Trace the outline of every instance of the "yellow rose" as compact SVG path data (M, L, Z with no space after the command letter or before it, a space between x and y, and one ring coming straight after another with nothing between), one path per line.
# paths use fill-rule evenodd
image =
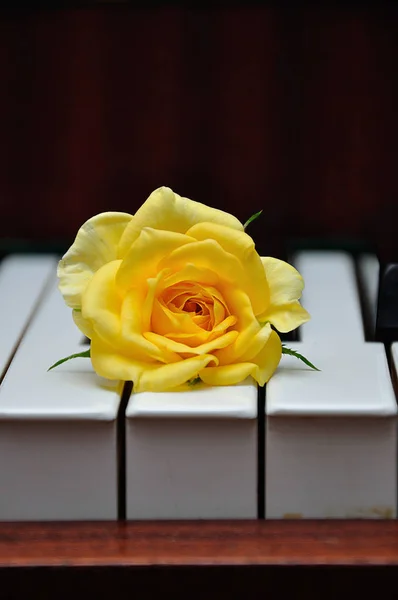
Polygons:
M303 279L293 267L272 257L260 258L251 237L244 232L243 225L232 215L179 196L170 189L163 187L154 191L134 216L123 213L103 213L87 221L79 231L74 243L59 263L60 289L78 327L91 341L91 359L95 371L105 378L134 381L134 391L167 391L198 377L209 385L235 385L251 375L261 386L268 381L278 366L281 356L281 340L271 325L280 332L291 331L309 319L309 315L298 302L303 288Z

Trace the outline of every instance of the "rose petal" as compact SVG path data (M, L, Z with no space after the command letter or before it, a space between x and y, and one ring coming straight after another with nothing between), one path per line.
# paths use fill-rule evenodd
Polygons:
M226 307L224 303L222 302L217 298L215 298L214 301L213 314L214 312L214 325L218 325L220 323L225 319L226 315Z
M276 332L272 330L267 342L262 351L252 360L257 364L257 369L251 374L261 387L267 382L268 382L278 366L282 355L282 347L280 339Z
M161 366L155 369L145 370L141 373L139 379L134 381L134 392L148 391L159 392L170 390L185 383L189 380L195 378L201 370L211 363L217 364L215 357L211 355L202 355L185 359L180 362Z
M267 284L265 278L263 278L263 289L255 287L258 282L252 280L252 272L235 256L225 251L216 240L210 239L189 244L176 249L159 264L159 268L169 268L174 271L182 269L188 264L194 264L198 269L216 270L221 283L223 281L229 284L234 284L238 281L240 287L249 295L255 314L262 312L266 307L268 303L267 294ZM222 287L218 286L222 292Z
M210 315L202 315L204 316L198 315L193 315L192 318L195 324L199 326L203 329L207 331L210 331L212 327Z
M159 270L158 265L161 260L166 257L175 249L182 247L195 241L194 239L179 233L168 231L161 231L147 227L143 229L138 237L124 258L116 277L116 283L122 292L139 285L143 285L147 279L156 276Z
M209 340L219 335L223 332L228 328L234 326L237 322L237 317L234 315L229 315L219 323L213 326L213 329L210 331Z
M187 231L187 235L197 239L199 241L210 239L216 240L225 251L238 258L242 265L246 273L249 294L255 314L264 309L269 303L269 291L264 269L261 258L256 251L253 239L243 231L233 230L220 224L203 222L195 225Z
M175 287L180 284L182 289L186 289L186 282L193 284L197 283L206 286L217 286L220 280L219 275L214 270L214 265L210 268L205 268L192 264L185 265L175 273L171 273L164 278L164 288Z
M304 281L301 275L294 267L283 261L270 257L262 257L262 261L269 286L270 292L270 303L267 309L257 317L260 322L270 322L279 332L288 332L296 328L309 320L310 316L306 310L302 308L298 301L304 287Z
M151 330L152 325L151 324L152 320L153 308L159 288L164 278L164 271L160 271L156 277L148 280L147 283L148 288L145 296L145 300L141 304L141 311L137 305L137 309L141 314L141 318L142 332Z
M245 350L239 357L239 361L244 362L254 360L264 348L266 344L267 344L272 333L271 325L266 324L255 334L248 344Z
M174 388L197 376L197 373L211 363L217 364L217 360L211 355L196 356L174 363L162 365L135 360L115 350L98 337L94 336L91 346L91 360L96 373L106 378L134 382L134 392L150 391L159 392Z
M293 330L308 321L309 321L310 317L309 313L296 301L284 305L276 306L271 306L268 311L262 317L264 321L268 321L270 323L280 332L288 332Z
M163 335L179 333L185 333L194 336L198 336L198 344L199 344L206 340L209 334L209 333L196 324L189 313L172 311L157 299L154 300L151 323L151 330L156 333Z
M57 273L59 280L59 288L67 305L73 308L80 308L82 295L94 273L105 264L119 258L118 245L121 237L132 216L126 213L106 212L89 219L79 230L74 242L59 263Z
M105 339L108 338L114 339L119 337L121 329L120 314L122 302L115 288L115 278L117 271L121 264L122 260L115 260L104 265L94 274L85 291L82 298L82 317L90 321L94 329L98 331Z
M251 375L254 370L256 370L257 366L251 363L239 363L230 365L215 367L207 367L199 372L199 376L203 382L211 386L221 386L234 385L244 381L247 377Z
M209 342L193 347L166 337L150 332L144 334L145 338L155 344L160 348L169 350L176 353L193 354L197 355L208 354L218 349L226 347L236 339L238 332L234 331L230 331Z
M184 233L196 223L207 222L219 223L233 229L243 230L243 225L233 215L180 196L167 187L160 187L152 193L146 201L135 214L131 222L120 240L120 251L124 255L135 241L144 227L148 227L180 233Z
M86 319L84 319L82 315L80 310L73 309L72 314L73 319L75 323L80 330L87 338L91 339L93 332L93 328L90 322Z
M258 322L254 314L250 300L246 293L240 289L231 287L225 289L225 296L229 309L237 317L237 322L234 328L240 333L235 342L228 347L217 352L218 357L221 365L229 364L235 362L247 351L250 344L255 337L257 333L261 330L261 326Z
M201 333L194 334L186 333L174 333L165 334L165 337L186 344L192 348L194 348L203 343L209 342L217 338L227 330L227 329L235 324L237 319L234 315L230 315L210 331L205 330Z
M298 271L291 265L281 260L270 257L262 257L261 259L270 289L270 304L277 305L284 304L300 299L304 287L304 280Z
M279 337L273 330L267 343L253 362L241 362L229 365L213 367L207 367L199 372L199 376L206 384L215 386L222 385L232 385L237 384L245 380L248 376L252 376L261 387L268 381L275 371L280 361L281 355L281 345Z
M141 321L144 299L140 290L132 290L123 301L118 294L115 282L115 277L121 262L120 260L106 264L96 272L83 295L82 316L89 321L96 335L92 334L92 339L98 335L105 342L136 360L159 361L166 363L179 360L178 356L160 351L158 347L152 344L142 336L142 328Z
M203 241L209 239L215 239L226 251L235 255L241 260L245 260L252 252L256 248L252 238L242 230L233 229L223 224L212 222L201 222L192 226L185 234L194 238L198 241Z

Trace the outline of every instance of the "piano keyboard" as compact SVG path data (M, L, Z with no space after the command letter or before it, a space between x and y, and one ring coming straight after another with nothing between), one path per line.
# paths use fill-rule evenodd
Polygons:
M267 386L266 475L266 497L267 515L271 518L293 515L313 518L391 516L396 513L396 403L383 344L365 341L353 260L345 254L318 253L297 255L295 263L307 283L302 302L313 318L302 330L301 342L295 346L305 356L310 356L323 372L314 374L303 368L301 364L288 356Z
M260 405L257 387L251 379L235 386L212 388L200 385L187 392L124 394L122 382L109 382L96 376L88 359L75 359L48 373L47 368L61 357L84 350L82 338L57 288L55 256L9 256L0 264L0 521L57 520L172 519L255 519L265 511L265 518L391 518L396 516L397 494L397 407L384 345L365 339L361 305L367 309L369 328L375 331L378 264L374 256L362 256L358 263L363 298L359 297L354 260L348 255L337 252L301 252L293 261L307 282L302 301L313 319L300 329L300 342L286 344L310 358L322 371L314 372L292 357L284 356L277 371L265 389L265 414ZM393 375L398 366L398 344L391 345Z

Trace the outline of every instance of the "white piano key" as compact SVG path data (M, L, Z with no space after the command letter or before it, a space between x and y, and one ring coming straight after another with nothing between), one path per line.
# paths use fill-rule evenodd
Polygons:
M257 518L257 386L251 379L239 385L228 387L208 387L204 385L190 391L171 393L146 393L132 394L126 412L126 467L127 519L235 519Z
M363 342L364 334L360 303L356 282L354 262L348 254L341 252L313 252L299 252L293 262L305 280L305 287L302 298L302 303L311 315L311 319L303 328L303 335L308 342L322 338L331 342L347 343Z
M396 401L391 382L385 351L383 344L365 342L357 347L339 348L320 341L316 343L290 343L289 345L311 360L322 371L316 372L311 370L296 358L288 356L283 357L277 371L267 385L266 394L266 408L268 416L294 416L369 417L394 416L397 412Z
M270 455L267 460L267 478L269 488L266 495L266 518L308 518L335 519L354 518L383 519L396 517L396 424L393 419L361 418L302 418L288 417L269 419L266 434L268 438L267 448Z
M317 319L308 333L306 323L301 329L301 342L287 344L308 358L322 371L314 372L293 357L283 356L280 367L266 387L266 518L275 518L296 515L306 518L384 517L396 515L397 447L396 417L397 407L383 344L365 342L363 334L359 336L360 311L351 328L350 323L354 302L354 265L345 257L345 273L352 272L352 282L347 277L334 279L337 264L332 254L302 254L295 264L303 274L306 284L306 296L302 303ZM327 314L320 304L328 300L320 291L318 279L310 272L317 264L317 272L322 271L322 286L328 286L334 300L328 304L332 322L325 325ZM334 323L334 331L328 331L330 323ZM353 337L348 340L346 332L352 332ZM341 325L337 316L341 314Z
M75 359L48 373L47 368L59 359L70 354L83 351L86 347L80 344L82 335L73 322L70 310L65 305L58 289L54 272L54 279L22 341L0 388L0 520L46 520L117 519L117 453L116 420L120 399L120 384L99 379L93 371L89 359Z
M56 260L55 256L37 255L9 255L0 263L0 381L23 333L50 276L56 266Z

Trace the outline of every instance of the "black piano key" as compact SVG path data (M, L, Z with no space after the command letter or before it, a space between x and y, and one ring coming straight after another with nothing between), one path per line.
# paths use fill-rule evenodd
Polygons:
M375 335L377 300L378 281L379 273L378 260L375 253L365 253L356 257L355 264L355 274L358 293L358 297L361 311L365 340L368 342L375 342ZM373 286L375 282L377 285L377 290Z
M285 333L278 332L278 334L282 342L295 342L299 341L299 327L298 329Z
M378 300L376 322L376 340L388 344L394 341L398 341L398 263L388 263L380 267Z

